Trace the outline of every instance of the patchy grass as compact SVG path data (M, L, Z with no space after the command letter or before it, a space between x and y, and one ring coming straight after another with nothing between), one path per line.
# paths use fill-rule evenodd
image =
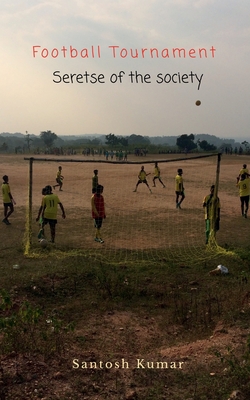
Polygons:
M62 257L54 250L49 257L24 257L17 248L20 266L19 270L1 268L3 292L0 318L1 334L1 364L2 370L1 389L7 399L41 398L46 399L161 399L172 398L178 400L191 398L198 399L226 399L232 390L239 389L247 395L249 390L248 375L249 364L248 323L250 315L249 274L247 263L250 250L245 247L234 251L235 256L224 255L224 261L230 272L227 276L211 276L207 273L220 261L214 260L201 264L170 263L163 259L158 262L107 263L72 251ZM156 368L157 362L183 362L182 368ZM137 359L155 363L153 368L137 368ZM220 341L212 344L209 338L214 336L215 332L220 335ZM192 347L203 340L202 350L194 352ZM13 251L5 250L5 260L13 256ZM235 338L232 343L229 330L235 329ZM79 368L73 368L73 359L78 359ZM96 362L97 368L89 368L90 362ZM82 362L87 363L87 368L80 368ZM122 368L122 360L130 367ZM216 331L216 326L221 323L223 327ZM239 379L231 379L236 372ZM115 368L115 361L121 367ZM100 369L100 361L105 367Z

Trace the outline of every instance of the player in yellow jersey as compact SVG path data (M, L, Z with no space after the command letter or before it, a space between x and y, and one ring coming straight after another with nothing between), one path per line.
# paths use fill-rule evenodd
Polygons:
M56 177L56 180L57 184L53 186L54 190L58 185L59 187L59 191L62 191L63 181L64 177L62 175L62 167L60 166L59 165Z
M11 193L7 175L4 175L3 178L2 189L2 193L4 209L4 219L1 221L7 225L10 225L10 223L8 219L10 216L14 211L14 204L16 204Z
M247 176L247 175L243 173L240 178L240 179L237 184L238 188L239 186L239 191L241 206L241 212L243 217L247 218L247 214L249 206L250 188L250 180ZM245 209L244 211L244 207L245 205Z
M137 190L138 185L142 183L146 184L146 185L148 188L151 194L152 192L149 186L146 178L146 177L151 174L150 173L146 173L144 169L144 166L142 166L138 176L138 181L135 188L134 192L138 191Z
M46 191L47 193L43 200L43 208L42 212L43 224L42 229L48 222L50 226L51 238L51 242L54 243L55 241L55 234L57 221L57 217L58 205L60 206L62 213L62 218L65 219L66 217L63 205L57 195L53 194L52 191L52 187L48 185L47 187L46 185Z
M184 188L183 183L183 179L182 177L183 171L182 169L178 169L177 172L177 174L175 178L175 184L176 202L176 208L182 209L181 208L181 204L185 198ZM179 199L180 196L180 201Z
M157 162L155 162L154 174L153 183L153 187L156 187L155 183L156 179L158 179L162 185L164 189L165 187L165 186L161 179L160 174L160 169Z
M39 220L39 228L38 239L42 239L44 237L43 222L43 218L41 216L43 210L44 204L44 197L46 196L47 192L47 187L46 187L42 189L42 199L41 206L40 206L36 220L37 223Z
M210 189L210 194L204 197L203 202L203 207L205 211L205 228L206 240L206 244L208 244L210 234L211 230L211 222L213 217L215 218L215 222L214 227L215 231L219 231L220 213L220 209L221 207L219 198L213 199L214 193L215 185L212 185ZM210 214L212 214L213 207L214 205L214 216Z
M250 176L249 171L246 164L243 164L242 168L240 169L239 174L237 178L237 183L238 183L240 179L242 174L245 174L248 179Z

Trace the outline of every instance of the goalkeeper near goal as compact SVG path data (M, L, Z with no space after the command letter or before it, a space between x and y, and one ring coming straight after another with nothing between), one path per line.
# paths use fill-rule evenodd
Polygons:
M215 185L212 185L210 189L210 194L204 197L203 202L203 207L205 211L205 226L206 244L208 244L210 235L212 231L213 225L212 227L213 218L215 218L214 225L214 230L215 232L219 230L220 214L220 207L221 209L219 197L216 197L213 201L214 195L214 193Z
M138 189L139 184L144 183L148 188L150 192L151 194L152 192L148 184L147 179L146 179L149 174L150 176L150 173L146 173L145 169L144 171L144 166L141 166L141 169L138 175L138 179L134 192L137 192L137 187Z

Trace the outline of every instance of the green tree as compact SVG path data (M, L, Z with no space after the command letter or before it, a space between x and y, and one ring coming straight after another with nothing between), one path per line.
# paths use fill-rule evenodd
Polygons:
M1 145L0 150L5 152L6 151L8 150L8 146L6 142L5 142Z
M128 143L131 145L149 145L150 143L150 142L149 138L144 136L133 134L128 137Z
M122 137L120 138L119 139L119 143L123 146L128 146L128 138Z
M181 150L185 150L185 149L189 151L193 150L197 148L197 144L195 143L194 142L194 136L193 134L187 135L188 134L183 134L176 140L176 144Z
M119 144L119 140L118 137L111 133L108 135L106 135L106 142L105 142L106 144L111 146L112 147Z
M101 140L97 138L92 139L90 142L92 145L97 145L97 146L101 144Z
M49 148L51 148L52 147L54 142L57 138L57 135L54 133L50 131L43 131L40 133L40 137L43 141L45 145Z
M30 137L30 133L29 135L27 130L26 132L26 135L25 140L27 143L28 150L30 153L30 147L32 139Z
M212 151L216 150L216 146L212 145L214 144L210 144L205 140L201 140L203 141L198 140L197 142L200 148L205 151Z
M244 141L240 144L244 145L246 154L249 154L250 153L250 149L249 144L246 140Z

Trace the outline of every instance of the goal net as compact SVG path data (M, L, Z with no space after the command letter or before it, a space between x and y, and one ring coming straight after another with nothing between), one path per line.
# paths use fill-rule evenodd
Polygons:
M50 251L68 254L75 252L105 261L112 262L169 260L174 261L203 260L210 256L214 251L218 252L217 237L220 233L211 232L209 244L205 246L205 219L203 205L203 198L210 193L210 188L213 183L218 193L220 156L216 154L201 156L167 154L164 159L159 156L141 156L129 155L127 161L106 160L104 156L79 155L62 158L27 158L29 190L25 242L26 253L44 256L49 249L40 249L37 236L39 229L38 222L35 221L42 199L42 188L47 185L56 186L56 174L60 165L62 169L63 181L62 192L57 185L52 193L57 194L66 211L66 219L62 219L59 206L57 219L55 245L49 245ZM104 243L94 241L96 230L91 213L92 179L94 169L98 171L98 183L104 186L103 196L105 203L106 217L101 228L101 236ZM183 177L185 192L185 198L180 208L176 208L175 178L180 167L183 171ZM136 192L134 192L142 164L148 176L147 180L149 187L143 183L139 184ZM157 160L162 184L157 178L153 188L154 168ZM50 240L50 230L48 224L45 228L45 238Z

